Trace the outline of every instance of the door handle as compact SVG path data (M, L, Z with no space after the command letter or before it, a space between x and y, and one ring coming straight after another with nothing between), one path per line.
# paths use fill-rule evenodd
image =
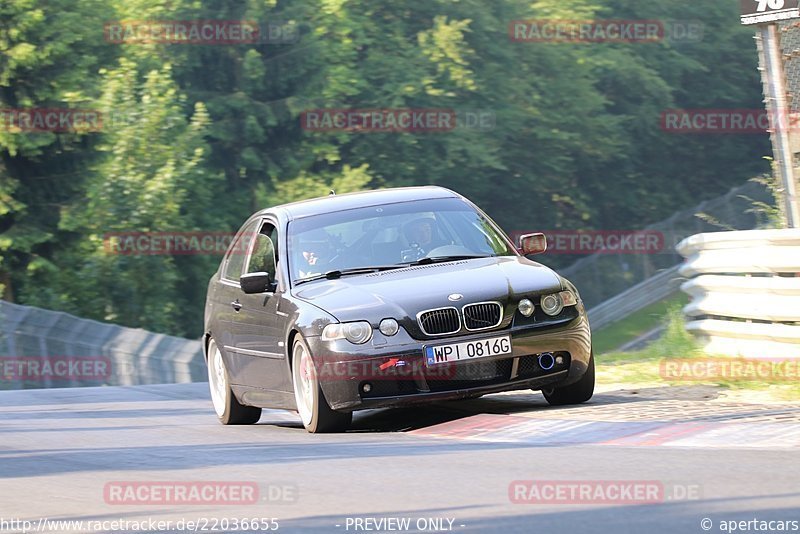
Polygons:
M237 298L235 301L231 302L231 305L236 312L237 310L237 312L241 310L242 306L242 305Z

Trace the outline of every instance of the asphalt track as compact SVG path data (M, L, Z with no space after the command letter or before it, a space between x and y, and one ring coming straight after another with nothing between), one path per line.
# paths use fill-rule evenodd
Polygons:
M698 387L606 392L581 407L551 408L534 392L495 395L476 400L408 410L378 410L357 414L352 431L337 435L309 435L292 412L265 411L258 426L224 427L213 416L205 383L180 385L0 391L0 532L188 532L267 531L267 526L282 532L512 532L559 533L726 532L734 520L737 532L759 532L800 525L800 405L726 403L717 389ZM255 502L214 502L168 504L141 496L123 502L110 488L131 487L132 482L147 487L186 484L236 484L257 488ZM582 499L569 494L558 502L515 492L517 481L536 481L539 490L577 484L597 489L628 484L660 487L656 502L638 503L628 495L600 503L596 493ZM276 519L276 523L242 524L241 519ZM703 519L711 520L708 531L701 527ZM84 521L69 525L54 521Z

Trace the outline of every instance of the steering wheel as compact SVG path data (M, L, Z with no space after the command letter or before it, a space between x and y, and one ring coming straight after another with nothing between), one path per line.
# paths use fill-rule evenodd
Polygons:
M330 269L340 257L342 253L337 249L333 249L331 255L322 265L326 267L329 271Z

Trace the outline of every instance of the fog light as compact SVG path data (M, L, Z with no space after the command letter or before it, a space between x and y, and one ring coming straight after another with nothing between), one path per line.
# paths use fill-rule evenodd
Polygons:
M386 336L393 336L398 333L399 329L399 325L397 321L391 318L388 318L381 321L379 327L380 332Z
M530 317L533 313L535 308L533 303L528 299L523 299L518 303L518 308L521 314L526 317Z
M364 393L368 393L371 392L372 388L371 384L367 383L366 383L362 386L362 390Z

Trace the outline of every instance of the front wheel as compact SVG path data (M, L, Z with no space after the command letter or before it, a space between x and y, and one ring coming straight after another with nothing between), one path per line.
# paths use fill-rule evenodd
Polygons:
M207 366L210 392L213 405L220 422L226 425L240 425L257 423L261 416L262 408L242 405L235 397L230 386L230 379L221 353L212 337L209 343L207 352L208 356Z
M319 385L316 369L310 351L303 339L298 336L293 343L292 354L292 369L295 399L302 422L307 431L311 433L321 433L340 432L346 430L352 422L352 412L338 412L330 408Z
M590 356L587 370L578 382L565 387L542 390L543 395L549 404L555 406L579 404L588 401L593 395L595 383L595 367L593 353Z

